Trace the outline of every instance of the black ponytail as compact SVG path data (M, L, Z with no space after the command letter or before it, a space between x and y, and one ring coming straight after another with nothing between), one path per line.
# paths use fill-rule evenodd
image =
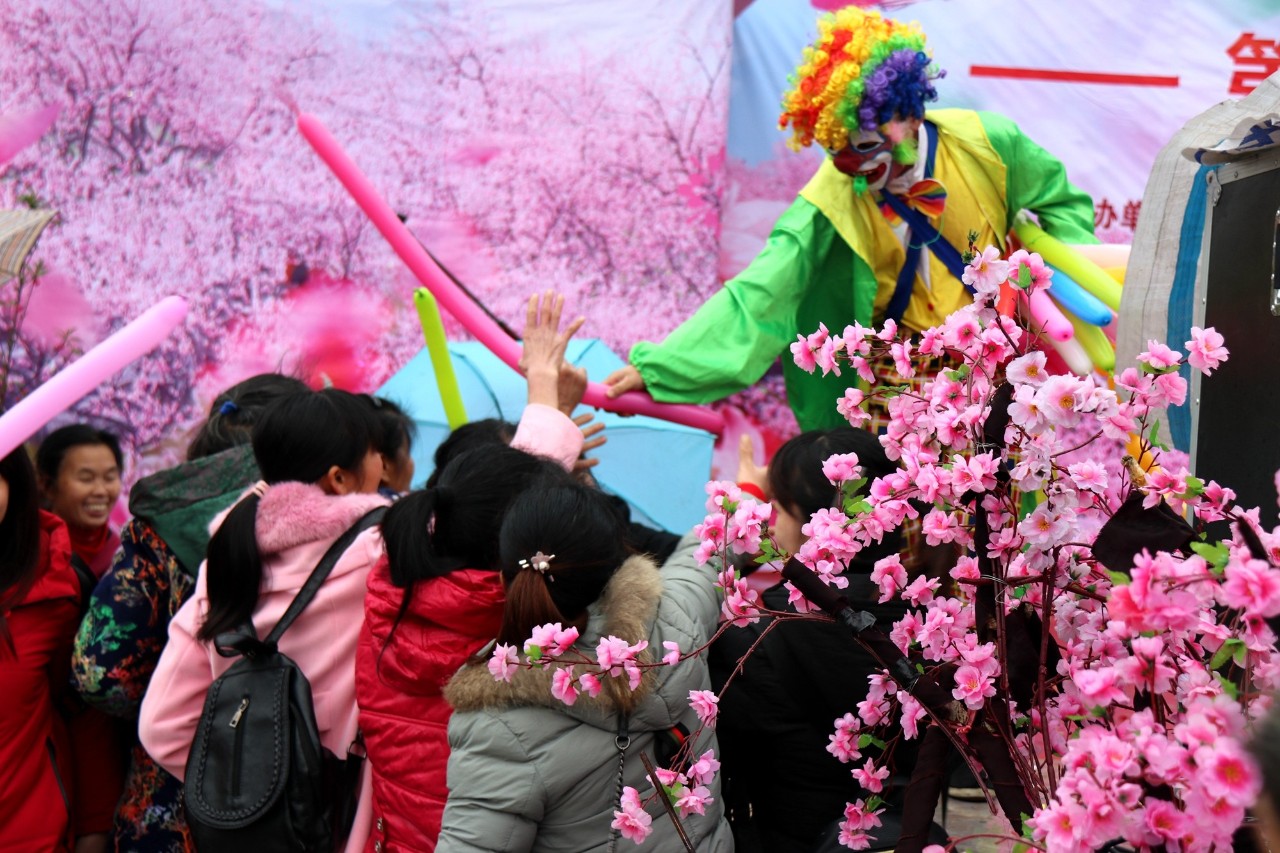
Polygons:
M384 519L382 527L392 583L406 589L419 580L441 576L461 568L496 569L498 564L498 532L511 502L533 483L542 480L573 481L559 464L502 444L491 444L456 455L439 474L433 487L407 495L392 506Z
M255 532L259 495L250 494L233 507L207 545L206 583L210 610L197 635L198 641L211 642L221 633L232 631L251 621L263 579L263 566Z
M625 542L625 525L605 494L575 483L542 483L526 492L508 514L499 533L502 574L507 583L507 597L498 643L521 645L536 625L577 619L598 598L613 575L630 554ZM538 552L551 556L544 572L527 565Z

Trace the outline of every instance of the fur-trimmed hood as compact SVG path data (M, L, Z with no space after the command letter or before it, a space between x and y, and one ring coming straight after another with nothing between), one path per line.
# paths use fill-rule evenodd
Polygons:
M279 554L292 548L312 542L336 539L364 515L375 508L388 505L390 500L378 494L355 493L344 495L330 495L317 485L292 481L266 486L258 506L255 529L259 549L264 556ZM211 536L218 529L235 504L214 518L209 527ZM252 486L242 494L240 501L254 490Z
M567 706L550 694L555 667L517 670L510 682L496 681L484 663L466 665L453 678L445 689L445 699L458 711L538 706L561 709L574 716L593 721L612 716L618 709L631 714L653 694L656 680L653 670L646 669L640 685L633 691L628 688L625 677L604 679L604 688L595 699L582 692L573 706ZM631 644L651 638L663 592L662 576L657 567L647 556L633 556L626 560L607 584L599 600L589 607L589 623L576 646L591 658L599 640L606 636L616 636ZM655 660L652 645L638 656L646 663Z

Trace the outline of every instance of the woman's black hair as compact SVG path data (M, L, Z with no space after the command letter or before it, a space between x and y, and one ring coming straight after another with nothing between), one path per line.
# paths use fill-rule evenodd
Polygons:
M386 460L395 460L401 451L409 452L418 432L416 422L396 403L388 399L372 395L363 395L373 408L375 416L380 426L379 432L375 438L375 448Z
M823 462L833 455L855 453L868 483L895 471L897 466L886 456L877 436L866 430L847 426L805 432L785 442L775 453L768 466L769 490L775 503L803 522L820 509L835 507L839 490L822 473ZM897 552L901 546L901 533L896 531L886 535L881 543L859 553L855 561L860 565ZM864 494L869 486L863 486Z
M99 429L87 424L72 424L53 431L40 443L36 458L36 467L41 477L48 483L55 482L67 452L74 447L104 445L111 451L118 467L123 473L124 459L118 437L109 431Z
M438 577L461 568L496 569L498 564L498 531L509 506L534 482L543 479L569 481L569 475L557 463L502 444L487 444L454 457L439 475L435 485L406 495L388 510L382 525L391 581L398 587L409 589L416 580Z
M253 376L225 390L213 400L207 420L202 424L188 447L187 460L193 460L207 457L250 442L253 426L269 404L283 396L309 391L308 386L299 379L276 373L267 373Z
M366 455L373 449L379 425L368 403L357 395L335 389L287 394L269 404L253 426L252 441L255 458L264 480L269 484L291 481L316 483L334 466L345 471L358 471ZM234 506L208 543L206 570L209 611L196 637L211 642L218 634L233 630L250 621L256 607L263 578L263 567L255 530L259 497L252 493Z
M497 445L509 445L515 434L517 428L516 424L498 419L486 419L467 423L452 431L437 448L434 455L434 470L425 483L428 488L436 485L443 471L454 458L478 448L488 448Z
M602 492L578 484L561 482L536 484L511 508L501 527L499 542L503 578L506 582L507 598L498 642L521 645L536 625L576 620L598 598L613 575L630 554L624 542L625 528L617 511ZM534 561L535 554L548 555L546 571L540 571Z
M7 508L0 520L0 613L22 598L32 582L39 563L40 541L39 500L35 470L25 448L20 446L0 460L0 476L8 486Z

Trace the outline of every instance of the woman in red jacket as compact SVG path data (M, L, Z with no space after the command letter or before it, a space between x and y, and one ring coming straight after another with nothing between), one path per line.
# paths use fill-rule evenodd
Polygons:
M0 697L0 815L0 852L106 850L106 833L120 788L120 777L101 766L102 757L87 749L77 755L71 744L82 741L73 731L99 722L88 710L77 713L70 707L69 674L71 645L80 617L81 586L71 563L71 545L65 524L56 516L39 510L35 473L25 449L19 448L0 461Z

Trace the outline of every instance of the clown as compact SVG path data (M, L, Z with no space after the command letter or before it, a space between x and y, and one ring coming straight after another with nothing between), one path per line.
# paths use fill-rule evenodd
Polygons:
M965 110L928 110L924 106L938 97L933 82L942 75L927 52L919 25L900 23L852 6L820 19L818 40L808 49L784 99L780 127L791 127L793 149L820 144L830 155L774 227L765 247L755 260L661 343L640 342L630 351L629 364L605 379L611 396L644 388L658 401L707 403L756 383L801 331L813 331L821 321L835 332L856 321L867 327L893 319L909 335L936 325L972 299L960 280L970 232L976 232L975 244L1002 246L1016 214L1029 209L1047 232L1068 243L1094 243L1092 199L1069 183L1063 165L1002 116ZM786 358L782 359L788 399L802 429L828 428L844 423L834 404L848 384L847 378L807 374ZM882 366L884 382L900 382L890 367Z

